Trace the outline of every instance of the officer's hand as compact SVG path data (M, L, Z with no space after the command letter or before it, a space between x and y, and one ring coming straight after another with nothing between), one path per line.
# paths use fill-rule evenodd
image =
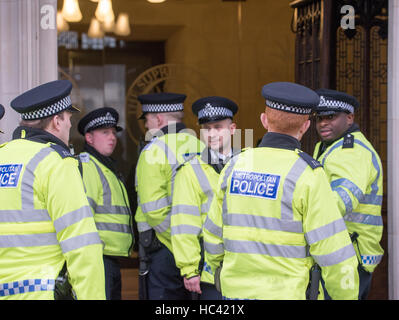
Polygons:
M195 292L200 294L202 293L200 287L200 276L198 275L199 276L195 276L188 279L185 276L184 280L184 284L186 289L191 292Z

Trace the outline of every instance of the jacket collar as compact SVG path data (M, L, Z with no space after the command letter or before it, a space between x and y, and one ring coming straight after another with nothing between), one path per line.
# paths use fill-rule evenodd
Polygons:
M40 129L24 126L19 126L14 130L12 140L19 139L24 139L36 142L45 144L49 143L53 143L59 145L65 149L69 152L71 152L70 151L67 145L61 140L57 137L47 131Z
M268 132L263 136L262 140L258 146L259 147L266 147L284 149L291 150L300 149L301 147L301 143L295 138L291 136L284 134L272 132Z
M241 150L239 149L232 148L231 154L224 159L218 158L216 158L217 156L215 152L212 152L210 148L206 147L201 153L200 157L202 161L212 166L217 173L221 172L225 165L232 157L241 152Z
M164 135L169 134L178 133L183 130L187 128L186 127L184 123L179 122L177 123L173 123L169 125L167 125L161 128L160 130Z
M84 151L88 153L92 156L94 157L101 163L109 169L117 176L118 176L117 166L116 165L116 161L111 157L109 157L105 156L100 153L93 147L89 145L85 142L84 149Z
M334 140L333 141L325 142L322 141L321 143L317 157L317 159L319 158L321 154L323 154L326 149L330 146L336 142L341 139L348 134L349 134L353 132L360 131L358 124L354 123L348 128L348 130L344 132L341 136Z

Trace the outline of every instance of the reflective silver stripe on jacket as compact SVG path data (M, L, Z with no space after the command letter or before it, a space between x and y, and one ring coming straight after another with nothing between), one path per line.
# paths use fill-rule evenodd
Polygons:
M347 230L346 225L343 219L341 218L339 219L334 221L328 224L310 231L305 234L305 237L309 245L328 238L340 232L345 231Z
M91 233L87 233L83 234L61 241L60 244L62 250L64 254L70 251L84 247L90 245L96 244L100 244L102 243L100 238L98 232L93 232Z
M52 221L46 209L34 209L34 196L33 185L35 177L34 172L37 167L42 160L47 157L50 153L54 151L51 147L47 147L40 150L27 164L21 180L21 210L0 210L0 222L29 222Z
M98 230L106 231L110 231L124 233L131 234L131 230L129 226L125 224L112 223L100 222L96 222L96 226Z
M88 197L90 204L93 208L96 214L115 214L130 215L130 211L128 207L124 206L116 206L112 205L112 192L109 183L101 169L94 160L91 160L94 164L98 172L103 189L103 205L99 205L92 199ZM122 194L124 189L121 189Z
M201 213L198 207L189 205L179 205L172 207L172 214L180 213L187 214L196 215L200 217L202 212L207 213L209 212L210 207L214 194L209 181L205 173L202 168L201 164L197 158L193 158L190 162L192 168L196 176L198 182L202 191L207 197L207 202L201 205ZM175 226L177 227L172 227L172 235L181 234L181 233L188 234L193 234L197 235L201 234L202 230L201 228L189 226L191 228L179 226Z
M34 209L34 193L33 186L35 178L34 172L41 161L54 151L51 147L47 147L42 149L30 160L26 166L25 171L22 178L21 185L22 210L25 211Z
M288 173L284 181L283 188L283 193L281 203L281 219L250 214L231 213L227 211L226 193L223 202L223 221L225 226L235 226L248 227L297 233L303 233L303 228L302 221L294 221L292 203L294 190L299 179L305 171L308 165L302 158L298 158ZM282 245L274 245L266 243L254 241L245 241L231 240L224 238L224 248L229 251L239 253L247 253L262 254L276 257L297 258L304 258L309 256L308 250L308 246ZM312 244L330 237L338 233L346 230L346 225L342 218L326 225L310 231L304 235L308 245ZM334 260L340 262L335 253L317 257L322 265L327 265L334 264ZM351 257L354 252L352 244L348 248L339 251L343 260ZM208 222L207 231L213 226ZM221 238L222 231L215 231Z
M214 223L211 219L207 216L205 220L204 226L203 227L209 231L212 234L220 238L224 237L223 236L223 229L215 224Z
M344 261L356 255L353 245L352 244L352 243L332 253L325 255L315 255L313 254L312 256L318 264L322 267L324 267L334 265Z
M139 232L144 232L149 230L153 228L146 222L137 222L137 228Z
M188 205L180 204L172 207L171 213L172 215L177 214L186 214L190 215L199 216L200 218L201 214L200 211L198 207L193 205Z
M173 194L175 178L177 170L179 164L175 155L169 147L164 141L158 139L154 139L152 144L156 145L162 150L163 150L165 154L172 171L171 184L171 195L164 198L158 199L150 202L144 203L140 203L141 211L142 209L143 214L153 211L163 209L171 205ZM170 226L170 215L171 211L169 211L166 217L163 222L158 225L153 227L154 230L159 233L162 233L168 230ZM137 178L136 181L137 184Z
M357 195L359 203L365 204L382 205L382 201L383 199L381 195L377 195L378 191L378 181L381 174L381 169L379 165L377 157L374 151L372 150L366 145L361 141L357 139L354 139L354 142L367 150L371 153L373 166L377 172L376 178L371 185L372 192L369 194L363 194L361 190ZM322 160L322 164L324 167L324 164L331 152L343 145L343 140L338 141L325 155ZM358 187L348 180L346 181L353 185L348 189L351 191L357 192ZM339 188L339 182L333 181L332 186L333 190L336 191L335 188ZM342 199L347 207L348 199L348 198ZM347 208L347 212L351 212L350 208ZM342 197L343 193L338 193ZM354 193L355 198L357 196ZM341 180L346 180L345 178ZM352 186L352 190L350 189Z
M308 257L307 246L280 245L268 244L261 242L242 240L236 240L224 239L224 246L225 250L236 253L261 254L275 257L296 258L304 258Z
M217 254L223 254L224 252L224 247L223 243L217 244L215 244L204 241L204 245L205 251L209 252L208 253L216 255Z
M308 165L300 156L294 164L288 173L284 181L283 188L283 194L281 200L281 219L269 217L265 217L254 215L232 213L228 213L226 197L227 192L225 194L222 207L223 211L223 221L225 225L261 228L273 230L302 233L303 229L302 222L293 220L293 209L292 207L293 195L297 182L307 167ZM224 177L225 189L227 186L227 179L229 178ZM229 175L232 171L231 168Z
M180 225L171 227L171 235L184 234L190 234L198 236L201 234L202 230L202 229L196 226L184 224L180 224Z
M68 213L59 218L54 221L54 226L57 232L59 232L73 224L78 222L88 217L93 217L93 214L90 207L89 206L85 206L81 208Z
M96 215L97 214L109 214L130 215L130 208L124 206L112 205L112 193L111 188L103 172L98 164L93 160L91 160L94 164L96 168L99 175L102 186L103 192L103 205L98 205L92 198L88 197L88 200ZM128 224L107 223L103 222L96 222L96 226L99 231L111 231L116 232L127 233L131 234L132 230ZM121 192L124 192L121 187Z
M208 213L214 196L214 192L213 191L210 183L198 159L199 158L195 158L190 161L192 165L193 170L196 176L201 188L203 193L207 196L207 202L201 206L201 211L205 213Z
M234 226L249 227L265 229L282 231L286 231L300 233L302 232L302 222L300 221L285 220L271 217L260 216L248 214L244 214L228 213L224 221L224 224L230 226Z
M366 214L355 212L349 212L351 213L347 213L344 217L344 220L348 222L352 222L376 226L383 226L383 220L381 216Z
M43 160L55 150L50 147L42 148L27 164L21 182L21 196L22 210L0 210L0 222L29 222L52 221L46 209L34 209L34 192L33 188L35 177L34 172L39 164ZM39 246L60 245L63 250L63 245L57 241L57 233L51 232L49 233L26 234L18 235L0 235L0 247L4 248L11 247L28 247ZM91 209L85 206L81 208L65 214L61 217L55 220L53 224L56 232L60 232L67 227L91 215ZM89 244L102 244L97 232L93 234L82 234L80 239L90 238ZM72 244L77 236L64 241L66 249L68 244ZM83 247L85 242L74 245L76 247Z
M39 234L34 234L12 235L0 235L0 248L24 247L45 246L54 245L58 245L58 241L55 233L37 233Z
M142 211L144 214L149 212L163 209L171 205L171 197L169 196L164 198L163 198L152 201L151 202L141 203L141 207Z
M306 169L308 165L300 156L290 170L287 175L284 182L283 189L283 194L281 200L281 220L293 220L293 211L292 206L293 196L296 184L300 177Z

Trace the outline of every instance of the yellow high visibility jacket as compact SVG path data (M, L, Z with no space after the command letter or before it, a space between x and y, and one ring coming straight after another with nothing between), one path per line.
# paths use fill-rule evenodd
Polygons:
M172 192L174 185L176 171L180 164L184 162L183 154L201 152L204 147L203 143L190 133L185 131L185 125L178 123L174 132L168 131L164 128L163 135L154 138L141 152L136 169L136 187L138 198L138 206L135 218L139 232L154 229L157 237L171 252L172 250L170 227L172 196Z
M349 233L357 232L359 236L354 244L355 249L363 267L369 272L373 272L376 267L381 260L384 252L380 244L383 231L383 221L381 215L381 211L383 196L383 171L380 158L371 144L358 129L356 124L351 133L350 131L341 138L331 144L322 152L320 152L321 142L317 144L314 151L314 157L318 157L318 159L323 166L328 178L342 216L345 221Z
M357 259L344 222L340 214L326 176L322 168L313 158L298 150L299 142L290 136L274 133L267 133L258 148L247 150L232 158L222 171L219 180L220 189L213 201L204 228L205 256L213 271L223 262L221 273L221 285L223 297L234 299L305 299L309 278L309 271L315 261L321 266L327 290L333 299L357 299L358 287Z
M216 191L219 174L209 163L207 148L199 155L197 154L187 155L187 160L182 167L178 169L175 180L175 184L173 196L171 218L171 235L173 252L177 267L181 270L181 275L190 278L200 274L201 248L201 241L203 237L202 229L213 198ZM201 281L214 284L213 274L206 260L204 262L201 275Z
M102 163L93 155L87 152L79 154L83 169L83 179L85 186L88 199L94 213L94 217L100 237L104 244L104 255L128 257L132 246L133 236L131 214L127 192L123 183L112 171Z
M14 140L2 145L0 151L0 299L54 299L54 282L66 261L70 281L77 299L105 299L105 286L102 244L96 228L92 212L86 197L77 161L69 153L66 145L53 143L61 140L44 131L20 126L14 133Z

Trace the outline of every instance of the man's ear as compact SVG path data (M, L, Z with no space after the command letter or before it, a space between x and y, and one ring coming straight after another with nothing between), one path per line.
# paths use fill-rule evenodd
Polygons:
M61 127L60 120L61 120L59 116L58 115L54 115L49 123L47 128L54 131L59 132Z
M267 131L268 129L268 122L266 113L262 113L260 116L260 119L263 126Z
M236 123L232 122L230 125L230 134L233 135L234 135L234 134L236 130Z
M298 133L297 138L300 141L301 140L303 136L309 128L311 123L310 119L309 119L307 120L305 121L307 122L304 122L300 129Z
M85 135L85 140L88 144L92 144L93 142L93 134L91 132L87 132Z
M158 128L160 128L164 126L164 123L165 119L163 115L159 113L158 113L155 115L156 117Z
M355 115L352 113L348 114L347 115L347 122L348 126L351 126L354 122Z

